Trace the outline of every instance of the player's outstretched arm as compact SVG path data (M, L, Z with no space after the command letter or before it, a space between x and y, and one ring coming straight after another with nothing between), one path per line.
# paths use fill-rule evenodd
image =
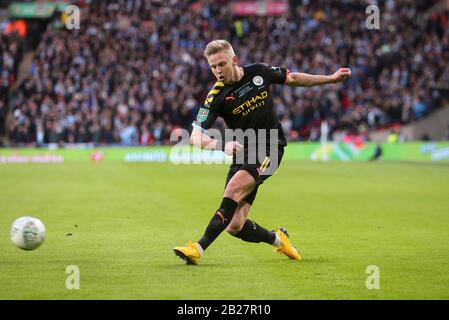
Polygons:
M340 68L338 71L331 75L314 75L303 73L293 72L288 74L285 84L289 86L311 87L312 86L330 84L334 84L343 81L348 78L351 74L351 70L348 68Z
M243 150L243 146L239 142L235 141L231 141L225 144L224 148L220 145L221 143L220 141L212 138L207 135L199 130L194 128L192 131L190 139L190 143L195 146L202 149L207 150L220 150L224 151L227 155L232 155Z

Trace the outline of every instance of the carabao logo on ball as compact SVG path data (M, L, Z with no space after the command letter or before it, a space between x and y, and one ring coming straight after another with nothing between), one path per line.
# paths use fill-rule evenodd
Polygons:
M255 76L253 79L253 83L258 86L261 86L263 83L263 78L260 76Z
M15 245L21 249L26 250L33 250L37 248L44 242L46 230L44 225L41 220L30 216L27 216L16 219L11 226L10 232L10 236L12 241Z

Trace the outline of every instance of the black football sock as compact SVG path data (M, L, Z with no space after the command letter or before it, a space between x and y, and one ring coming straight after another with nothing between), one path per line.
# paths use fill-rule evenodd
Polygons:
M207 227L203 236L198 242L204 250L208 247L229 224L230 223L239 203L229 198L224 197L220 207L210 221Z
M264 242L268 244L273 245L276 238L276 234L262 227L255 222L248 219L243 226L240 232L234 235L235 237L239 238L244 241L249 242L257 243Z

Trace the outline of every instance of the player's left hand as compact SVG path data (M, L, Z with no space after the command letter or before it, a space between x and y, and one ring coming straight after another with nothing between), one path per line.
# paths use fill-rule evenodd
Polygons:
M331 77L332 78L331 82L333 83L337 83L345 80L349 77L350 77L352 72L351 71L349 68L340 68L339 70L334 73Z

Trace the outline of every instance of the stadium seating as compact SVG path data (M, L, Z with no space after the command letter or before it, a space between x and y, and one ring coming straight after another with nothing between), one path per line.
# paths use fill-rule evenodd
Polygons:
M172 129L179 127L188 129L213 82L212 75L202 53L208 41L218 38L230 39L242 64L262 62L286 67L291 70L315 74L331 74L343 65L352 68L353 76L343 84L306 88L274 87L278 95L275 101L282 126L290 140L318 140L321 120L327 119L332 137L347 132L364 135L370 130L406 123L420 119L439 106L448 92L444 85L449 82L449 40L448 14L439 14L426 19L423 14L431 6L431 1L382 1L380 29L367 30L365 6L361 1L330 2L325 0L291 1L289 15L280 17L235 17L224 1L203 1L199 2L173 1L169 9L157 1L123 1L115 0L85 5L82 9L82 25L80 30L66 30L55 17L41 37L27 76L11 103L12 118L8 123L8 139L11 145L40 145L48 143L81 143L139 145L167 143Z

